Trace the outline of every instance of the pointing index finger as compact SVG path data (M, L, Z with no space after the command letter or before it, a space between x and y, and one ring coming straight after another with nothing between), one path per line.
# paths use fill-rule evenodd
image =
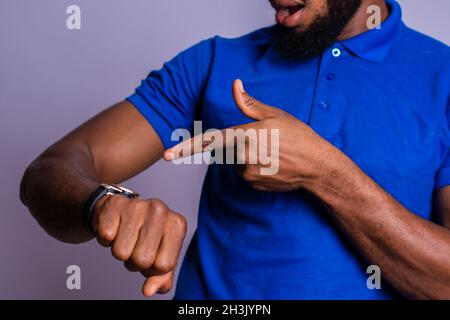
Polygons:
M216 136L224 134L220 131L216 131L203 134L196 136L188 140L184 141L173 147L165 151L164 155L164 159L169 161L191 156L198 153L202 153L214 150L215 149L224 148L226 144L223 138L221 142Z
M184 141L173 147L165 151L164 156L165 160L169 161L191 156L198 153L208 152L214 150L220 150L232 147L234 148L239 141L237 133L239 129L244 131L253 126L253 123L249 123L221 130L213 130Z

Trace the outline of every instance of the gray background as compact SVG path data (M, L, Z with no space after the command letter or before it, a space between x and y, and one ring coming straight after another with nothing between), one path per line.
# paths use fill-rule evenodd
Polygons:
M108 249L101 248L95 241L77 246L60 243L46 235L38 226L18 200L19 181L26 165L46 147L64 134L104 108L128 96L149 71L159 67L178 52L205 38L218 34L233 37L273 23L273 11L265 0L40 0L0 0L0 214L0 298L121 299L140 299L141 275L127 272L120 263L113 259ZM201 184L206 168L202 166L179 167L164 163L158 164L125 184L147 197L160 197L175 210L185 214L189 221L189 239L194 229ZM402 0L405 20L411 26L450 45L450 30L448 19L450 0ZM82 10L82 30L72 32L65 27L66 7L71 4L78 4ZM66 290L66 267L72 264L80 265L82 273L82 290ZM157 299L172 297L171 293Z

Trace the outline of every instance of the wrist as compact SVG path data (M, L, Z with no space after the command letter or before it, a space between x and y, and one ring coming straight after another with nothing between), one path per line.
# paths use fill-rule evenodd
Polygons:
M103 206L106 201L113 195L110 194L105 194L105 195L101 197L98 201L96 201L92 208L92 213L91 211L92 219L95 220L96 216L99 211Z
M357 187L361 182L361 173L363 173L353 161L343 153L337 149L326 153L327 157L323 159L318 169L314 179L309 184L307 188L308 190L320 198L325 201L339 197L342 197L349 188L349 186Z
M392 201L392 197L387 193L369 176L355 163L348 157L344 154L340 153L336 160L332 162L324 172L320 179L316 179L310 186L309 191L313 193L325 206L328 212L338 219L358 219L363 216L369 209L374 210L393 210L386 208L394 203L397 209L398 203Z
M128 198L138 198L139 194L135 192L121 186L103 183L90 195L84 206L83 219L83 223L86 228L94 235L96 235L94 226L93 222L94 220L94 216L100 209L104 203L110 196L115 195L119 195L124 196Z

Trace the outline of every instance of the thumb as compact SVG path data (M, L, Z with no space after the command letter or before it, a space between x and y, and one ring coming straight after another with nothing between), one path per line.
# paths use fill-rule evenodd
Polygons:
M258 121L263 120L269 118L273 118L277 115L280 110L276 108L267 105L257 100L249 95L245 90L243 84L241 80L238 79L233 82L233 93L234 99L236 104L243 114L252 119Z
M174 271L161 275L157 275L148 277L145 282L142 289L144 296L149 297L157 293L166 293L170 291L173 285Z

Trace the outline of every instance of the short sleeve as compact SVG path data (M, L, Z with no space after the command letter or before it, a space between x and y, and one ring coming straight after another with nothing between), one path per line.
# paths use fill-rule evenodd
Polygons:
M126 99L134 105L153 127L160 138L163 144L166 149L174 146L177 142L171 140L172 133L177 129L185 129L192 131L195 116L203 94L213 59L213 39L203 41L179 54L173 59L165 64L160 70L152 71L136 90L137 91Z

